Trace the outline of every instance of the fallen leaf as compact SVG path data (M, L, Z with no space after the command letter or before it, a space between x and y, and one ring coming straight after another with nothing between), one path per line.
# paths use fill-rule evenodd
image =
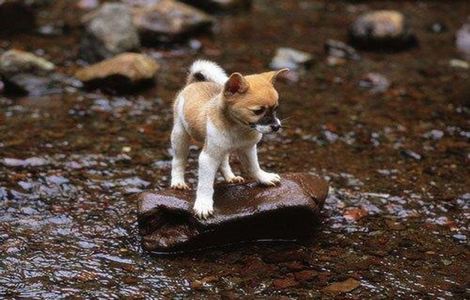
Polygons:
M353 290L360 286L360 282L357 280L352 278L348 278L347 280L341 282L337 282L333 283L326 287L322 289L323 292L333 294L338 294L352 291Z

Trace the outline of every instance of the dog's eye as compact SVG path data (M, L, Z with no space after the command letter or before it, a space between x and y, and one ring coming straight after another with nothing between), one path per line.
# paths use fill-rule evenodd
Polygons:
M255 110L252 110L255 115L261 115L265 110L265 108L263 107Z

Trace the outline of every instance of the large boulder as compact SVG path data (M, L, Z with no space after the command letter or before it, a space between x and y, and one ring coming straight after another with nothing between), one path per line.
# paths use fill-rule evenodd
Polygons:
M294 240L311 238L315 230L315 225L319 222L321 209L328 192L328 184L322 179L313 175L296 173L281 174L282 179L280 185L273 187L261 186L254 182L242 184L219 184L215 186L215 192L214 196L215 210L214 216L206 220L202 220L195 217L192 210L194 195L193 191L165 190L143 193L138 196L138 221L143 247L146 251L163 252L187 251L247 241L268 240Z
M87 61L93 62L112 57L121 53L135 50L140 48L140 42L137 30L133 23L131 12L127 5L118 3L104 3L98 10L91 12L83 17L82 21L85 25L85 32L81 41L80 56Z
M30 32L34 29L36 21L36 17L35 12L32 6L25 1L17 0L2 0L0 3L0 35L6 35L24 32Z
M142 40L146 44L150 44L180 41L196 33L210 29L214 21L213 18L202 11L182 3L171 0L157 0L148 2L151 4L143 5L134 5L132 9L134 26L136 26ZM131 4L136 1L128 0Z
M132 53L124 53L115 57L87 67L81 69L76 72L75 76L89 88L99 88L108 91L112 91L125 92L154 82L154 78L159 67L156 61L150 57L142 54Z
M409 21L402 13L392 10L379 10L362 14L352 24L349 31L350 40L353 45L359 48L370 50L395 51L407 49L417 45L417 40L411 29Z

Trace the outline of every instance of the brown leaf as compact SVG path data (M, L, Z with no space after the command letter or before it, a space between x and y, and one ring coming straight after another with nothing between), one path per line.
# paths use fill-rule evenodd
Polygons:
M343 213L344 218L350 221L357 221L368 215L368 211L362 208L349 208Z
M274 288L279 289L283 289L296 286L299 284L293 277L286 277L288 278L276 279L273 282L273 284Z
M337 282L333 283L326 287L322 289L323 292L333 294L338 294L352 291L353 290L360 286L360 282L357 280L352 278L348 278L347 280L341 282Z

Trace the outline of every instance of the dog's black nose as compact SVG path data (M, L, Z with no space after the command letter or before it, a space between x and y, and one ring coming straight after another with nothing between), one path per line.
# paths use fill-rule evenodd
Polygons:
M272 126L271 124L271 129L275 132L277 132L281 127L281 125L277 124L273 124Z

